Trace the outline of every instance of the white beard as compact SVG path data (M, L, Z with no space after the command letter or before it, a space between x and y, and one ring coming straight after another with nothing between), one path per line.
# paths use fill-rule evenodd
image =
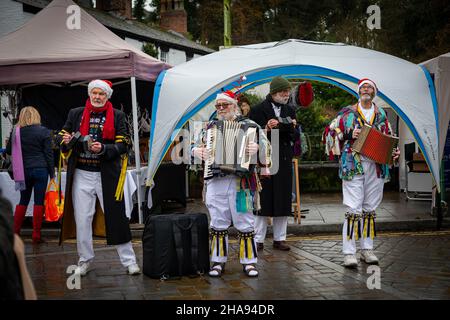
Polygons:
M283 98L285 97L280 97L277 95L273 96L272 95L272 99L274 100L274 102L284 105L288 103L289 99L289 97Z
M361 101L365 102L370 101L372 100L372 96L368 94L363 94L360 99L361 99Z
M218 120L223 120L221 121L227 120L229 121L234 119L238 114L235 112L232 111L222 115L218 113L217 116Z
M105 103L102 104L94 102L92 98L90 98L91 103L93 107L98 108L99 108L103 107L106 103L106 100Z

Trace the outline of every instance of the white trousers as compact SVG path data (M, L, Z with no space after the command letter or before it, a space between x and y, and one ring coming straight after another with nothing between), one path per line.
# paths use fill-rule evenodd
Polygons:
M92 172L76 169L74 175L72 190L72 196L76 226L77 242L77 249L79 257L79 263L88 262L92 261L95 255L94 254L92 234L92 224L95 211L96 199L98 198L103 211L104 211L103 198L101 179L101 172ZM127 267L136 263L136 257L132 245L132 241L115 246L123 266Z
M376 165L373 161L361 161L365 173L362 175L355 175L352 180L349 181L343 180L343 203L347 208L347 212L354 215L362 216L362 212L370 212L375 211L382 201L384 184L384 178L377 178ZM343 254L356 254L356 244L355 237L349 240L347 238L347 220L345 220L342 233L343 235ZM369 237L364 238L360 237L360 243L361 249L373 249L373 240ZM362 236L362 221L361 223L360 232Z
M209 211L210 217L210 228L219 231L223 231L228 229L233 224L236 229L242 233L246 233L254 231L254 216L252 212L236 212L236 192L237 184L236 177L232 175L223 177L217 177L207 181L205 203ZM211 261L223 263L227 261L227 256L218 256L214 249L211 254ZM250 258L240 258L240 262L243 264L257 263L257 258L255 254ZM226 252L228 252L228 241L226 237ZM254 239L252 239L254 247L255 246Z
M289 217L285 216L280 217L272 217L273 231L273 241L282 241L286 240L288 218ZM264 243L266 235L267 229L267 221L268 217L264 216L255 216L255 239L257 243Z

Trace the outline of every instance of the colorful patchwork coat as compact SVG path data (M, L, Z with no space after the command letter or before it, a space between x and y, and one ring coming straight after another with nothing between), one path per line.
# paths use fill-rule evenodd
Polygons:
M353 151L352 147L355 140L352 136L354 128L360 128L365 124L370 125L377 130L385 134L392 135L392 129L387 117L386 112L381 108L375 105L372 119L366 119L360 109L359 104L355 104L342 109L326 128L323 134L323 141L326 147L325 152L332 160L336 156L340 157L339 164L339 177L344 180L351 180L355 175L364 173L360 154ZM377 173L378 177L384 178L386 183L390 179L389 172L389 166L377 164Z

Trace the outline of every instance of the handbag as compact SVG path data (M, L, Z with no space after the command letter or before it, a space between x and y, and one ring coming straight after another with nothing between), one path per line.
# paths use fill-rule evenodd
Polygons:
M13 169L12 162L9 158L5 160L8 174L10 176L11 180L14 180Z
M11 180L14 180L13 170L12 163L10 163L7 170L9 177L10 175Z
M48 222L53 222L58 221L62 217L64 208L64 197L61 192L60 189L54 179L51 179L48 185L44 200L45 216L45 220Z
M11 157L4 152L4 149L0 149L0 169L4 170L2 171L6 170L11 179L14 180L13 177L13 169L12 164Z

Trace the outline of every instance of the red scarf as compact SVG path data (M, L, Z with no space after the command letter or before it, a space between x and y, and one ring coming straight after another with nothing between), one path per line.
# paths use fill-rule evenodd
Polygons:
M89 97L86 102L85 108L82 117L80 128L80 133L84 136L89 134L90 116L91 112L97 113L102 112L106 110L106 117L102 133L103 140L114 140L115 138L114 118L114 114L113 107L110 101L107 101L103 107L94 107L91 102Z

